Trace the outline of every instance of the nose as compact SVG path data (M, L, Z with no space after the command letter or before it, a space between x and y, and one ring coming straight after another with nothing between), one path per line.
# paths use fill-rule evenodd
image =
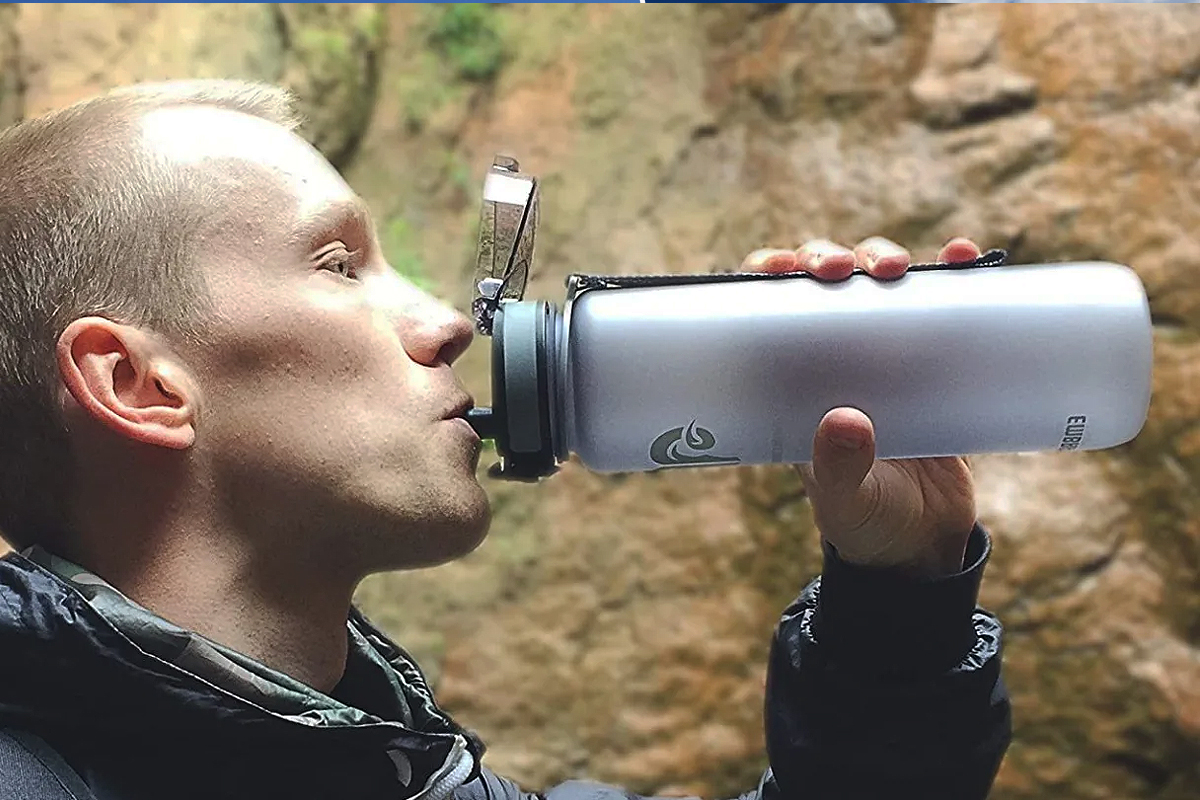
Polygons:
M451 365L462 355L473 340L474 330L471 321L461 313L430 296L424 295L405 316L401 332L401 340L410 357L418 363L428 366Z

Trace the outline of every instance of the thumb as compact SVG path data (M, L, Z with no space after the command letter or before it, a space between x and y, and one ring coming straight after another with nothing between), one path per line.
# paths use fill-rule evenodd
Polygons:
M819 505L821 514L830 523L840 528L844 526L857 527L869 515L876 500L874 478L870 472L875 459L875 438L873 426L869 418L858 409L843 407L828 412L819 425L814 438L813 461L808 479L816 485L809 490L815 504Z

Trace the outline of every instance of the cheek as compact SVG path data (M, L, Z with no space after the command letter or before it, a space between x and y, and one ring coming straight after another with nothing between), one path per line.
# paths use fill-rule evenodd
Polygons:
M223 355L220 372L237 379L250 375L293 374L321 382L344 379L374 371L403 352L393 331L389 330L382 315L365 303L334 292L308 292L284 302L282 296L269 304L259 303L227 318L215 341L216 347Z
M349 428L368 424L370 419L412 401L415 393L413 367L386 312L365 303L330 292L304 297L228 321L215 340L204 383L213 413L233 413L247 425L255 423L247 418L255 414L263 418L259 424L272 427L307 426L308 433L316 433L312 425L343 427L345 435L353 435Z

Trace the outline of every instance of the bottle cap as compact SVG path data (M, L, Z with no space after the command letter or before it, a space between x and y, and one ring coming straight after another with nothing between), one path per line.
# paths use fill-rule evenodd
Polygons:
M506 301L501 303L493 319L492 360L493 408L473 408L465 417L481 438L493 439L502 461L488 472L492 477L521 481L534 481L552 474L558 469L554 439L553 411L556 405L552 388L556 332L554 308L547 302Z

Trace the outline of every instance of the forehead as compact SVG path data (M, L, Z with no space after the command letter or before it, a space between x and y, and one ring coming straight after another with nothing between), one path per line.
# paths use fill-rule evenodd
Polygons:
M356 196L339 174L319 152L300 137L276 123L240 112L210 106L181 106L151 110L138 121L141 143L161 159L185 169L221 172L231 176L264 178L271 187L283 190L295 204L298 216L303 219L324 213L332 205L348 205L356 202Z

